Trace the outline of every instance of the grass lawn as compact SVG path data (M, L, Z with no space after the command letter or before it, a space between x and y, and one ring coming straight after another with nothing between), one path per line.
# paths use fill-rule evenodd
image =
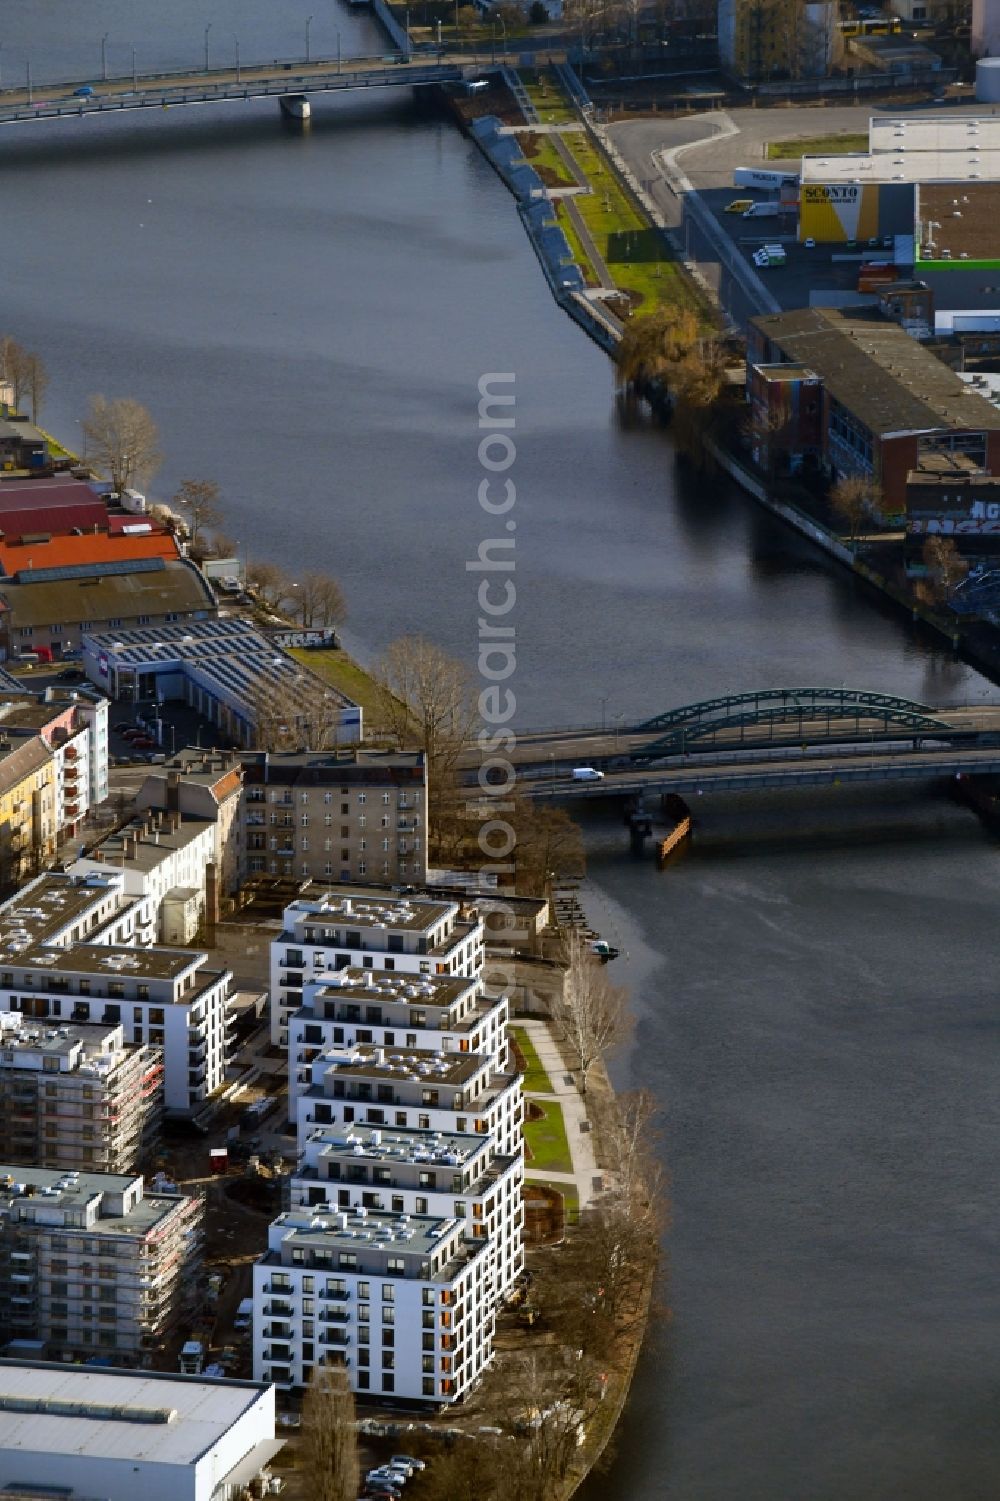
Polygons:
M527 1067L522 1086L525 1092L550 1094L554 1092L552 1083L540 1060L536 1050L524 1028L512 1027L512 1034L525 1059Z
M573 1166L561 1108L558 1103L546 1101L541 1103L534 1102L543 1113L542 1117L536 1120L525 1120L523 1129L526 1146L531 1155L526 1164L533 1169L572 1173Z
M533 72L529 70L521 70L519 76L522 84L542 123L549 124L573 122L579 118L553 79L541 72Z
M577 186L576 181L560 156L550 136L537 134L533 132L518 133L517 139L523 155L540 174L548 187Z
M794 138L768 142L766 148L766 157L770 160L791 160L804 154L813 155L832 155L869 151L869 137L866 131L836 133L811 137Z
M588 138L566 142L594 190L589 194L579 196L575 201L617 285L624 290L638 295L643 309L647 311L666 301L701 308L702 301L679 265L673 258L663 236L646 220L621 187L611 168Z

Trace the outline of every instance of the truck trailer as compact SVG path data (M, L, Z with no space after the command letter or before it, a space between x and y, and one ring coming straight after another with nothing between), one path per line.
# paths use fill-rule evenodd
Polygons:
M767 169L747 168L736 168L733 174L733 187L740 188L779 189L785 186L798 184L799 176L797 172Z

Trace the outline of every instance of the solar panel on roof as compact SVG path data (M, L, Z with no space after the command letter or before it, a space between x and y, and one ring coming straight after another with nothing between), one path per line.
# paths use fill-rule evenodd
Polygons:
M145 573L165 570L166 560L160 556L150 558L124 559L98 564L83 564L49 568L20 569L14 577L19 584L67 581L77 578Z

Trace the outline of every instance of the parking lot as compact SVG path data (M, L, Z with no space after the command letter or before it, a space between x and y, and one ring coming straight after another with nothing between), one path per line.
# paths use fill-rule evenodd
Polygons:
M757 272L763 285L782 309L809 306L811 290L851 293L856 286L858 263L833 261L833 253L844 253L845 247L799 245L796 212L790 211L773 218L747 219L726 212L726 205L743 197L761 200L766 193L734 188L733 173L738 166L798 169L799 158L767 160L767 142L866 131L872 115L896 115L901 108L863 104L838 106L716 111L677 119L628 121L608 127L609 137L684 244L686 257L696 264L737 324L766 309L720 262L720 252L689 211L683 197L670 189L664 154L676 153L672 159L694 187L718 228L750 267L753 253L761 244L780 243L786 251L786 263ZM907 119L940 112L932 105L905 108Z

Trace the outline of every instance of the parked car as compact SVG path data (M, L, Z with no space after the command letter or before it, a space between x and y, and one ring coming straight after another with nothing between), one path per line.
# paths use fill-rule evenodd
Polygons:
M80 680L84 675L81 669L74 667L67 667L58 672L58 681L71 682Z
M88 98L93 97L94 93L93 87L88 85L84 85L74 90L73 97Z
M396 1466L407 1467L411 1473L415 1471L423 1471L426 1467L425 1461L408 1455L392 1455L389 1462L391 1466Z
M131 737L131 743L135 748L145 750L155 750L157 743L155 739L144 733Z

